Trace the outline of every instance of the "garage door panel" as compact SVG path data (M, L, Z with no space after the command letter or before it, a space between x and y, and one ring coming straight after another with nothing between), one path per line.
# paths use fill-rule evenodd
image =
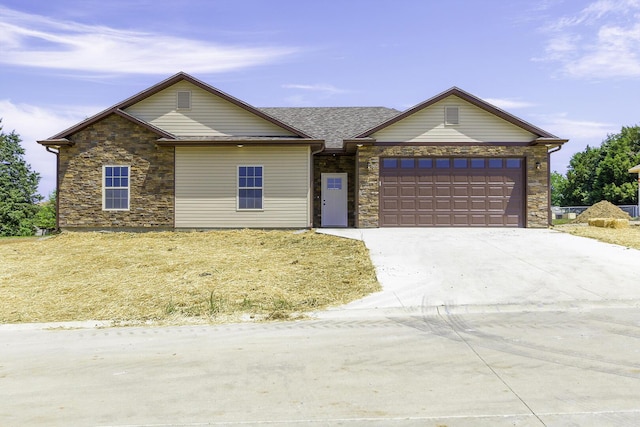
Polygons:
M432 197L434 194L434 189L435 188L430 185L428 186L418 186L417 189L418 196L419 198Z
M453 196L456 197L466 197L470 195L471 188L467 186L463 186L457 185L453 187Z
M503 226L520 227L524 225L524 161L520 159L496 158L487 158L474 162L458 158L419 158L415 161L407 158L405 163L414 165L413 169L399 167L403 162L385 162L381 160L380 178L380 226ZM396 168L385 168L385 164L391 165L396 164ZM513 164L521 166L514 169ZM419 165L432 165L423 167Z
M436 192L435 196L438 197L450 197L452 194L452 187L450 186L438 186L435 188Z
M401 186L400 189L399 194L400 192L400 197L410 197L414 198L417 196L416 187L414 186Z

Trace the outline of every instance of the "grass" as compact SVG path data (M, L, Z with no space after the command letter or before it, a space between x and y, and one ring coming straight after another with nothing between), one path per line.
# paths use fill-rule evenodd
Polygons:
M307 312L347 303L380 289L367 251L362 242L312 232L235 230L195 233L165 232L135 233L66 233L43 239L1 239L0 247L0 323L90 320L108 320L124 324L149 321L165 323L182 323L188 320L220 322L248 317L259 319L288 319Z
M634 225L627 228L618 229L597 227L578 224L567 224L554 227L557 230L569 233L578 236L596 239L605 242L619 245L631 248L640 249L640 226Z

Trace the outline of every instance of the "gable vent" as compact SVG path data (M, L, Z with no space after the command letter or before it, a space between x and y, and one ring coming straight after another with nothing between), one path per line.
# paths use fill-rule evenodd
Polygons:
M449 107L445 107L445 124L448 125L455 125L459 124L459 108L457 107L447 106Z
M177 109L191 109L191 92L189 91L177 91Z

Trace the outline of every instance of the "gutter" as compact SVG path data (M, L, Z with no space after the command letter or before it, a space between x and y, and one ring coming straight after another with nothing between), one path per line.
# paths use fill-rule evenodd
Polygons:
M59 193L59 170L60 166L59 153L59 146L54 149L50 146L45 146L47 151L56 155L56 187L55 191L56 203L55 209L56 209L56 231L60 231L59 220L59 200L60 202Z
M547 180L549 187L550 191L548 193L548 226L552 226L552 222L551 201L551 175L550 160L551 154L560 151L562 147L562 143L556 147L552 149L547 152L547 166L548 164L547 173Z
M311 194L310 200L309 215L309 228L313 228L314 212L315 205L314 182L315 173L314 166L314 156L320 152L324 151L324 142L321 147L314 151L312 150L310 154L310 186L309 186Z

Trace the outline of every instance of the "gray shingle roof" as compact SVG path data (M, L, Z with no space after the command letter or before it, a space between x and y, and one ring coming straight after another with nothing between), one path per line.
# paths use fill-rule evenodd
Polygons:
M316 138L325 140L325 146L329 149L340 149L343 145L343 140L351 138L397 115L400 111L384 107L270 107L268 108L258 108L263 112L304 132Z

